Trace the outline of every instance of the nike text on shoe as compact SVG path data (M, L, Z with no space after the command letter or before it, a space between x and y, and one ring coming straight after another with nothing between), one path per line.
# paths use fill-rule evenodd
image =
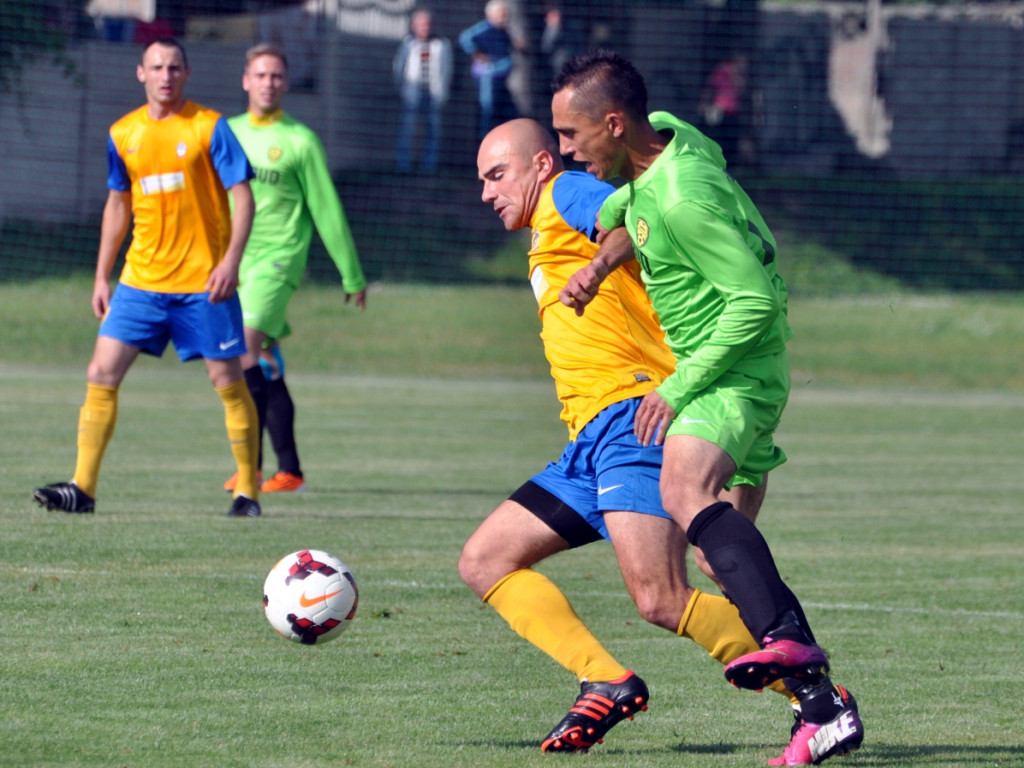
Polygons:
M859 717L856 701L843 687L837 685L836 690L842 699L843 707L834 718L823 724L808 723L798 717L797 721L793 728L791 741L781 756L768 761L768 766L782 766L817 765L831 757L846 754L860 748L864 734L863 725Z
M286 492L300 492L304 490L306 486L303 477L289 472L279 471L259 486L262 493Z
M725 676L728 681L738 688L755 690L759 691L777 680L784 678L792 678L800 680L812 679L828 673L828 658L819 646L799 643L793 640L765 638L764 647L758 651L739 657L725 667Z
M83 491L74 482L57 482L33 490L33 499L39 504L49 510L59 510L69 513L94 513L95 500Z
M261 508L257 501L242 495L240 495L234 498L232 505L227 514L230 517L244 517L255 518L261 516Z
M610 682L582 682L581 692L569 712L544 739L541 745L542 752L562 752L585 751L595 744L603 742L603 737L614 725L627 718L632 720L635 713L646 710L649 697L648 689L644 681L632 672L628 672L625 676Z

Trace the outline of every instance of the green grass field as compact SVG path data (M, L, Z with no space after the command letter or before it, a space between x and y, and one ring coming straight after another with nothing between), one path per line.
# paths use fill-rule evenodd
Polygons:
M309 491L295 496L266 496L262 520L229 520L221 483L232 472L220 407L200 365L142 359L123 385L119 424L105 461L96 516L49 514L29 501L32 486L70 476L74 460L74 431L96 325L88 310L89 282L77 278L0 286L0 312L7 335L0 356L0 525L0 764L6 767L255 768L546 766L582 759L592 765L703 768L762 765L788 741L789 709L776 695L734 691L700 648L640 621L622 586L609 546L598 544L554 558L539 567L565 589L579 611L620 660L643 675L652 688L651 710L617 727L586 758L540 754L539 741L570 705L579 688L572 676L520 639L460 582L455 568L460 546L481 519L526 477L557 455L566 440L536 334L535 305L528 288L428 288L373 285L366 314L341 305L337 289L305 287L293 305L288 364ZM855 691L867 729L865 748L828 765L911 768L1024 765L1018 693L1024 680L1024 520L1020 513L1024 424L1024 298L1004 296L919 296L889 293L848 298L793 298L793 396L779 438L791 461L775 473L760 524L833 659L835 678ZM280 555L306 546L333 551L351 566L360 587L359 615L341 640L317 649L278 638L261 614L261 581Z

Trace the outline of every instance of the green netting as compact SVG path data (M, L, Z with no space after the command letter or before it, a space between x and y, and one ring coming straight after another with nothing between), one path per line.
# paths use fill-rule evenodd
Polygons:
M634 61L648 82L651 109L668 109L721 139L732 171L746 185L779 237L784 252L824 253L917 287L1016 290L1024 288L1024 183L1024 4L721 3L565 0L561 5L560 35L549 25L553 3L511 0L510 34L517 43L508 87L516 113L549 120L549 79L562 57L591 46L610 47ZM475 162L480 106L470 58L460 45L460 34L484 17L484 2L432 1L433 31L452 43L454 62L436 169L423 169L423 125L413 132L410 168L403 167L399 145L404 108L392 67L415 6L412 0L313 0L303 3L262 0L92 0L0 0L0 53L8 64L0 74L0 114L6 129L0 202L0 280L24 280L71 271L92 272L106 188L105 132L116 118L144 102L134 70L143 41L171 32L185 44L193 71L185 94L230 116L245 109L240 80L245 48L263 39L278 42L290 53L292 88L284 106L322 136L369 278L432 282L523 280L522 235L508 235L478 197ZM309 279L337 280L333 267L315 242ZM714 94L739 84L736 113L715 106Z

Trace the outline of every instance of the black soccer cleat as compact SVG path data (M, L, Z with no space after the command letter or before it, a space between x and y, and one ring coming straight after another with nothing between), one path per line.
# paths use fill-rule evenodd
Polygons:
M233 500L232 505L227 514L228 517L241 517L256 518L261 516L261 509L259 503L255 500L243 495L238 495Z
M603 742L603 736L616 724L627 718L632 720L635 713L647 710L649 691L644 681L632 672L628 672L625 676L610 682L582 682L581 693L568 713L545 738L541 745L542 752L563 752L586 751L595 744Z
M57 482L33 490L33 499L40 505L49 510L59 510L69 513L94 513L95 500L83 491L73 482Z

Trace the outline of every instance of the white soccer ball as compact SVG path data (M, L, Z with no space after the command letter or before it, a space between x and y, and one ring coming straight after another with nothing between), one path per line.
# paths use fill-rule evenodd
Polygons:
M263 602L266 617L274 629L285 638L308 645L321 644L336 638L344 631L355 615L358 602L358 590L352 573L340 559L322 550L302 550L290 554L280 560L269 573L264 583Z

